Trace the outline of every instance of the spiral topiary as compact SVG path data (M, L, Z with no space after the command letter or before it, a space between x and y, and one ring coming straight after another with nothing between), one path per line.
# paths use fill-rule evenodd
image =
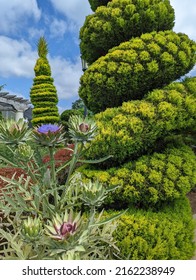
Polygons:
M137 260L190 260L194 253L195 246L193 241L194 233L194 222L192 218L190 205L187 198L183 197L168 205L165 205L157 212L151 210L145 211L142 209L131 209L122 216L120 218L118 228L114 234L114 236L117 242L116 244L121 250L122 259ZM110 215L111 215L117 212L109 211Z
M174 25L174 10L169 0L117 0L105 1L89 0L92 8L95 13L87 17L80 33L82 57L87 60L89 67L81 78L79 94L88 108L95 113L95 117L99 130L99 134L92 143L88 151L87 157L93 159L113 155L112 159L100 164L98 168L92 165L84 166L80 168L85 180L98 178L107 187L114 185L120 186L112 195L108 196L105 207L109 209L120 209L131 208L122 219L115 235L118 244L125 258L134 259L150 259L154 258L163 259L190 259L194 250L192 238L193 234L193 228L191 212L187 210L190 206L184 196L196 185L196 157L192 148L185 143L185 135L190 135L196 131L196 77L187 77L180 81L175 81L192 69L196 61L196 43L185 34L175 33L172 29ZM166 236L161 234L166 225L170 219L168 230L172 239L168 242ZM146 216L148 226L146 236L141 239L142 230L147 230L142 226ZM157 219L153 226L157 229L158 238L156 242L151 226L153 219ZM186 209L186 218L181 220L180 209ZM173 207L176 217L172 216L171 206ZM187 238L183 241L183 236L179 237L179 231ZM173 222L181 227L172 226ZM189 220L192 226L186 225ZM160 244L164 244L163 249Z
M38 43L38 53L39 57L34 68L35 74L34 82L30 92L31 103L34 105L33 111L33 115L32 124L34 125L38 125L46 123L55 123L59 122L60 117L59 116L57 105L58 101L57 92L55 87L53 84L53 79L51 76L51 69L49 63L47 59L48 49L47 44L44 38L45 37L41 37Z
M130 206L134 206L147 209L150 207L156 209L165 202L171 202L185 195L193 189L196 184L196 162L194 153L190 147L180 145L177 147L169 147L162 152L155 152L150 155L145 155L134 161L126 163L119 167L115 167L105 170L106 171L93 169L92 166L87 167L87 166L81 168L81 171L86 178L91 179L97 179L108 187L117 185L121 187L117 189L111 194L110 194L106 200L106 208L109 205L117 209L125 208Z

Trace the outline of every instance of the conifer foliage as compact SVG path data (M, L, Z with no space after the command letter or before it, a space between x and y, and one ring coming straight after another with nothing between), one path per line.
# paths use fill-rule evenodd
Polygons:
M87 155L88 159L100 158L110 154L114 157L100 164L98 168L90 164L79 168L86 180L92 179L101 181L106 187L119 186L107 199L105 207L110 212L129 208L125 215L121 217L115 236L117 243L124 258L131 259L190 259L194 253L193 236L194 228L190 206L185 195L196 185L196 157L194 147L186 140L187 136L195 135L196 127L196 77L189 77L176 81L190 71L196 63L196 43L183 33L177 33L172 30L174 25L174 10L169 0L117 0L105 1L89 0L93 13L87 17L80 31L80 46L82 57L87 61L89 66L81 78L79 93L85 104L95 115L99 133L92 143Z
M30 92L31 103L34 105L33 111L33 115L32 124L37 125L48 123L57 123L59 120L59 115L57 105L58 102L57 91L53 83L54 81L51 75L51 70L48 59L47 60L48 48L47 43L44 37L41 37L38 42L37 48L39 57L36 62L34 69L35 75L34 82Z

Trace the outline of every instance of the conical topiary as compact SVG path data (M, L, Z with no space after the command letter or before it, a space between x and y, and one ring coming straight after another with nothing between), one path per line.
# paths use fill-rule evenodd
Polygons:
M44 37L41 37L38 42L37 48L38 50L38 54L39 58L38 58L34 68L35 76L33 85L30 92L31 103L34 105L33 112L33 116L32 123L34 126L37 125L49 123L55 123L59 122L59 115L57 105L58 102L57 91L53 83L54 80L51 76L51 69L47 57L48 52L48 48L47 43Z

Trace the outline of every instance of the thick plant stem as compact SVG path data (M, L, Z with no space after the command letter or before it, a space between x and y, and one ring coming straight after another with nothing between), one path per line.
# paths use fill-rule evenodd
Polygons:
M58 198L57 183L56 172L55 168L55 164L54 151L53 147L49 147L50 159L51 175L51 180L52 184L51 184L54 189L53 188L54 198L55 210L57 210L58 204Z
M64 197L69 185L69 181L72 174L75 168L77 162L80 157L82 151L84 146L82 142L81 147L77 141L75 141L73 154L72 159L70 163L69 170L65 184L65 188L62 194L62 197Z
M79 143L75 142L73 154L69 169L68 175L66 181L65 185L67 186L69 182L71 175L72 174L76 164L78 157L78 144Z

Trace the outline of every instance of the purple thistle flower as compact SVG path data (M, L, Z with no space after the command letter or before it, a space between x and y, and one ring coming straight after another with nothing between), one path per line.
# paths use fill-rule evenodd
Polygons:
M63 237L64 236L68 234L73 234L76 230L76 223L64 222L61 226L60 231Z
M49 225L46 226L47 230L47 234L52 238L59 241L66 241L69 237L74 235L76 234L80 224L81 220L80 217L81 219L80 213L78 213L74 220L73 217L73 213L71 210L69 213L66 211L63 218L56 214L56 217L54 217L52 222L50 221L49 220Z
M45 134L46 134L50 132L54 133L57 132L60 128L59 126L51 124L46 124L41 126L36 130L40 133Z

